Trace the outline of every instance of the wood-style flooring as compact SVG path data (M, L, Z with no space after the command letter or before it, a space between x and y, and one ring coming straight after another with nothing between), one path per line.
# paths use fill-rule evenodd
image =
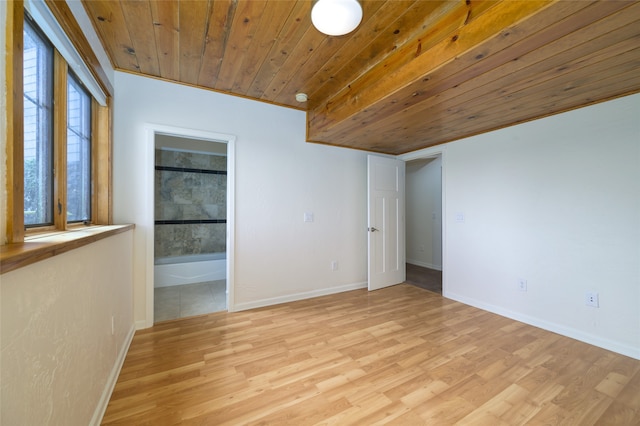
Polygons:
M640 361L455 302L411 285L403 284L372 292L359 290L237 313L223 312L158 324L135 335L102 424L143 425L316 425L368 425L385 424L408 425L640 425Z
M406 278L405 282L436 293L442 294L442 271L407 263L406 266Z

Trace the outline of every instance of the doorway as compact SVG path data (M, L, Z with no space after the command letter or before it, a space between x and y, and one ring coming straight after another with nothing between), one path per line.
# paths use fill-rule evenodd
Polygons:
M147 131L148 173L147 190L149 195L150 207L145 225L147 246L146 313L146 327L152 326L155 322L224 310L233 311L234 212L235 136L152 124L145 126Z
M409 160L406 164L406 282L433 292L442 294L442 193L442 158L440 154L432 157Z
M226 144L160 134L156 134L155 141L154 217L154 317L156 322L199 315L226 310L226 201L227 161Z

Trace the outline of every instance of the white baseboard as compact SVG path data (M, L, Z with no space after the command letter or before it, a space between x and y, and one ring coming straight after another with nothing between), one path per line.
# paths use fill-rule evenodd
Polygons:
M443 296L474 307L481 309L521 322L577 340L599 347L633 358L640 360L640 348L628 345L584 332L573 328L550 322L497 306L489 304L451 292L444 291Z
M135 332L135 327L132 325L118 354L110 373L104 388L100 399L94 411L94 414L89 424L91 425L99 426L106 411L108 404L122 367Z
M275 305L290 302L312 298L327 295L365 288L367 287L367 282L361 282L335 287L326 288L307 292L299 293L254 301L236 304L235 304L232 311L240 311Z
M135 322L135 330L140 330L148 328L153 326L153 324L148 325L146 320L139 320Z
M442 271L442 265L436 265L421 261L412 259L406 259L406 263L431 269Z

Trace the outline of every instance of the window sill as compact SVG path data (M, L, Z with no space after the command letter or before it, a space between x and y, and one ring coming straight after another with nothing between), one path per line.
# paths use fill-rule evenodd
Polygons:
M0 247L0 274L2 274L66 252L92 243L105 238L133 229L135 225L131 224L124 225L106 225L77 228L62 232L44 233L27 237L24 243L7 244Z

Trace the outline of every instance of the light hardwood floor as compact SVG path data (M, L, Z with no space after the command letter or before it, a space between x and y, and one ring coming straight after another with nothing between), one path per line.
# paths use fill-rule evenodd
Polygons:
M369 293L360 290L238 313L218 313L166 322L136 333L102 424L149 425L240 425L387 424L410 425L547 425L640 425L640 361L458 303L413 286L403 284Z

